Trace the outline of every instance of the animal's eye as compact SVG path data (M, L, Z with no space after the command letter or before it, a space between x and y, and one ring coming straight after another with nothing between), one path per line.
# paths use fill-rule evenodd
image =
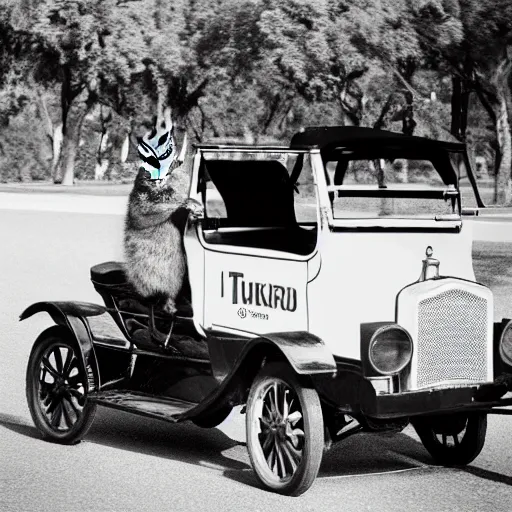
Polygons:
M142 177L145 179L149 179L147 180L151 179L151 173L149 171L145 170L144 170L142 174Z

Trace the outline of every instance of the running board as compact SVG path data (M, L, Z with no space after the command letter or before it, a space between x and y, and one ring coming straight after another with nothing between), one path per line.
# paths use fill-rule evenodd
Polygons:
M106 407L117 409L139 415L163 420L174 423L180 421L185 413L189 411L198 404L180 400L153 396L147 394L129 391L101 391L96 393L91 393L88 398L90 401Z

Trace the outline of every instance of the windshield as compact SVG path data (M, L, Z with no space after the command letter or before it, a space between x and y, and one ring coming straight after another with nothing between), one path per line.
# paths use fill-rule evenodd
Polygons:
M361 218L392 218L446 220L452 220L460 218L460 198L458 186L459 167L454 166L452 160L445 154L425 158L396 158L389 154L381 158L365 158L346 150L335 151L326 163L326 175L330 200L334 219Z

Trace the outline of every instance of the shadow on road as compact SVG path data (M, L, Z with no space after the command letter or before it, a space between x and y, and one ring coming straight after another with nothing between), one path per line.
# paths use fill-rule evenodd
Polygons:
M16 416L0 413L0 425L12 431L20 434L26 437L37 439L41 439L41 435L35 427L26 423L26 421Z
M484 479L512 486L512 477L503 474L488 470L472 466L468 466L461 469L465 472Z
M324 455L320 476L332 477L342 475L355 475L388 472L405 470L427 466L432 462L422 445L405 434L396 434L392 435L361 433L353 436L340 443L333 446L331 450Z
M85 439L85 441L140 453L223 470L241 470L250 468L248 463L236 457L225 456L222 452L236 452L237 446L243 452L238 442L232 440L217 429L203 429L188 422L175 424L150 420L120 411L99 407L92 427Z
M173 424L145 419L120 411L99 407L92 427L84 442L103 445L119 449L157 457L161 457L219 470L229 479L252 487L261 487L251 469L248 455L244 446L240 443L232 440L217 429L202 429L189 422L180 424ZM362 433L347 439L325 453L318 478L327 478L357 476L368 476L414 469L432 469L432 460L420 442L403 433L391 435ZM0 413L0 425L23 436L34 438L41 438L36 428L28 424L26 420L10 415ZM456 469L480 478L512 486L512 478L503 474L471 466Z

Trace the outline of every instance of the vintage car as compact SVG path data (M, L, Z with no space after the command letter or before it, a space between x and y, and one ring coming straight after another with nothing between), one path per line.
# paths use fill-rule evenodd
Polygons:
M493 321L493 295L488 288L476 282L472 264L471 222L463 223L463 213L475 214L476 209L463 210L460 183L475 185L464 146L364 128L315 127L294 135L289 146L201 145L195 149L189 196L203 204L204 214L189 218L183 234L189 269L190 291L174 317L167 316L157 305L145 303L129 285L121 262L101 263L91 268L91 280L106 306L80 302L42 302L31 305L20 315L22 320L46 310L56 323L36 339L27 368L27 397L33 420L44 437L59 443L76 443L86 434L99 404L174 423L189 420L202 427L216 427L239 404L246 415L247 448L255 474L264 487L289 496L304 493L316 478L325 448L357 432L400 431L411 422L436 464L465 466L478 456L484 445L488 413L509 413L512 365L512 321L504 319ZM475 188L477 206L482 204Z

